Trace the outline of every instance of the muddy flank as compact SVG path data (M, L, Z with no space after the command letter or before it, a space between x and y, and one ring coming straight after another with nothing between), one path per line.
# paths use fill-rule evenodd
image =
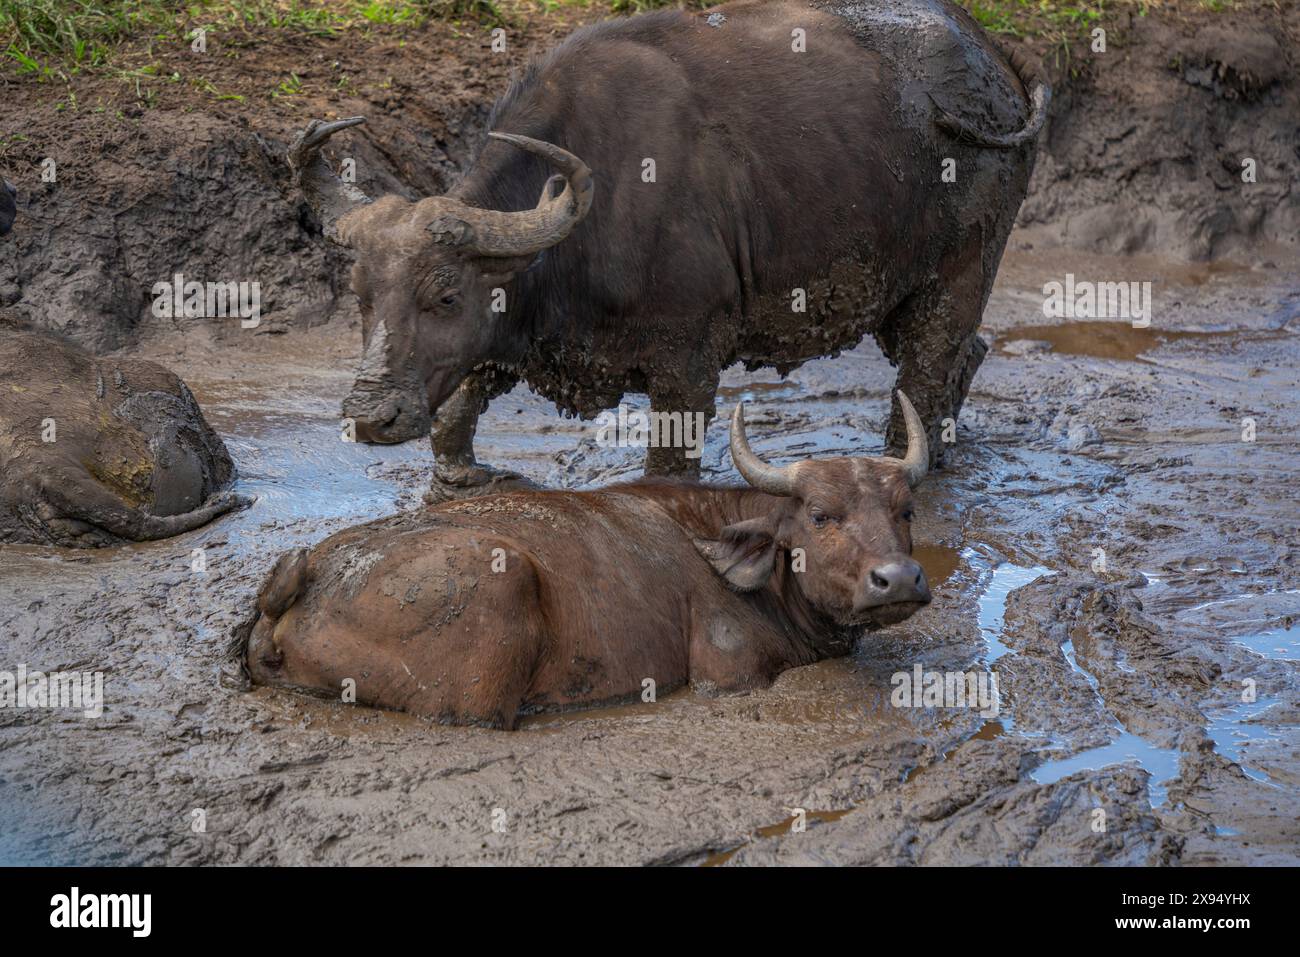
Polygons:
M427 446L370 447L340 442L337 413L360 337L336 327L204 345L183 337L158 338L142 351L186 377L234 457L253 507L183 538L86 554L17 546L0 550L0 629L10 667L104 672L104 715L33 709L0 711L0 860L57 863L636 863L732 865L775 862L1144 864L1295 863L1300 859L1300 703L1295 488L1300 467L1295 389L1300 346L1300 266L1229 269L1009 253L983 331L995 344L964 410L950 467L929 477L918 498L919 556L934 582L935 604L903 625L867 635L853 656L787 672L769 691L712 699L682 691L651 703L527 720L516 734L463 729L270 690L245 691L224 655L230 632L279 553L365 519L418 506L429 462ZM773 374L728 372L722 405L751 400L755 448L773 459L878 452L892 371L872 345L803 367L782 384ZM597 447L594 424L559 419L545 403L519 389L495 402L484 420L479 454L553 486L583 487L637 474L641 450ZM1153 280L1153 330L1130 330L1141 355L1089 349L1043 326L1041 282L1068 267L1077 273ZM915 670L998 676L994 707L894 707L892 678ZM721 421L711 428L703 462L710 479L733 480ZM1017 354L1008 347L1027 340L1052 344ZM1241 441L1246 417L1256 420L1255 441Z

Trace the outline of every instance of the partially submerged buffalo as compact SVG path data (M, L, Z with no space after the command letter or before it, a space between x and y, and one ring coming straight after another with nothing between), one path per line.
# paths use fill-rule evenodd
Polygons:
M763 463L748 447L741 406L733 414L730 450L750 488L722 488L657 478L595 491L513 491L439 506L342 531L310 550L297 549L281 557L258 596L256 610L239 636L247 670L256 683L302 689L435 718L444 723L513 728L521 715L628 700L641 693L648 678L662 694L689 682L705 691L764 687L783 670L847 652L864 629L903 621L931 599L924 571L911 557L912 487L925 475L929 454L921 420L900 392L909 440L905 458L840 458L775 467Z
M975 335L1009 232L1026 192L1050 90L1022 57L1005 58L966 12L946 1L744 0L699 12L663 11L583 28L526 71L493 110L488 141L461 182L449 194L412 203L390 194L374 202L335 175L319 152L327 137L364 119L311 124L289 151L290 166L328 236L357 250L352 282L363 316L364 360L344 409L362 441L399 442L425 435L436 410L436 480L451 488L496 479L473 459L475 422L490 398L522 379L566 412L592 417L629 391L648 392L655 411L712 415L720 370L735 362L787 372L812 357L834 354L873 333L921 415L935 452L943 419L956 416L987 346ZM680 448L651 448L646 463L651 473L694 472L699 465ZM900 411L895 407L887 437L891 451L902 447Z
M177 376L153 362L124 359L100 359L49 335L0 328L0 542L92 546L165 538L196 528L248 500L227 491L235 472L226 448L205 420L191 392Z

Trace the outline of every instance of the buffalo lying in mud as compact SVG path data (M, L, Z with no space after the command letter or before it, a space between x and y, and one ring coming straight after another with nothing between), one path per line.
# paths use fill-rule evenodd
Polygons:
M225 490L233 476L233 464L222 442L206 422L191 392L178 377L153 362L124 359L99 359L70 344L43 334L0 329L0 543L28 543L91 547L167 537L193 529L247 501Z
M911 556L911 492L928 468L927 438L918 415L900 393L910 443L903 458L838 458L773 468L750 451L741 406L732 415L731 448L736 467L753 488L725 488L654 478L595 491L509 491L372 522L282 556L258 595L256 610L238 637L252 681L338 696L350 688L357 702L429 716L445 723L513 728L522 714L587 707L634 698L651 678L660 693L691 683L701 691L763 687L786 669L847 653L863 629L899 622L931 600L924 572Z
M945 1L744 0L701 12L665 11L585 27L526 70L494 109L487 143L461 182L449 194L412 203L390 194L374 202L335 175L319 151L329 136L364 119L312 123L289 150L289 162L327 237L356 249L352 285L363 315L364 360L344 408L362 441L399 442L425 435L437 411L435 483L449 491L500 477L473 460L473 432L487 401L522 379L565 412L592 417L630 391L647 392L656 411L712 415L720 370L737 361L787 372L809 359L852 347L870 332L899 371L898 384L914 399L935 450L943 419L956 415L987 346L975 335L1009 232L1027 188L1050 90L1018 55L1007 60L966 12ZM683 448L651 448L645 465L651 474L698 470ZM904 439L896 405L887 438L895 454Z

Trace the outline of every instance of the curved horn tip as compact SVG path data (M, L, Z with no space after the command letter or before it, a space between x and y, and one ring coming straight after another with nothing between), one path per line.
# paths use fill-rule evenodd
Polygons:
M750 447L746 433L744 419L744 402L739 402L733 412L729 440L729 446L734 465L745 481L758 490L777 495L794 495L794 475L792 467L775 467L764 462Z
M552 145L522 135L497 131L489 131L488 138L503 141L526 151L533 152L538 151L534 147L540 147Z
M333 121L313 120L299 136L299 144L301 148L309 149L318 147L337 132L366 123L366 117L357 116Z
M551 184L556 177L549 178L537 204L532 210L508 213L491 211L467 215L479 236L470 244L478 255L501 258L535 255L565 239L591 209L593 192L590 170L580 158L557 145L518 134L490 131L487 138L503 141L540 158L559 171L566 187L554 196Z
M908 438L908 448L901 462L910 486L916 486L926 474L929 466L929 446L925 426L915 408L904 392L900 388L896 393L902 411Z
M325 128L333 132L365 124L367 122L367 118L363 116L354 116L333 121L323 124Z

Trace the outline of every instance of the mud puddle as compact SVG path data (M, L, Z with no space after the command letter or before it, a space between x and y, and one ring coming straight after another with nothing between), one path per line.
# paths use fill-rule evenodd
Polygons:
M1277 787L1271 776L1256 764L1250 755L1251 746L1259 743L1282 738L1281 733L1269 727L1262 720L1277 702L1269 699L1261 699L1251 702L1243 702L1228 708L1208 711L1207 735L1215 744L1218 752L1236 763L1247 777L1256 782Z
M154 355L187 379L231 451L254 506L186 537L71 556L34 548L0 549L0 628L9 661L105 670L106 711L101 721L0 713L0 857L46 863L699 863L725 853L724 863L1205 863L1297 860L1294 716L1300 697L1294 654L1296 516L1290 491L1300 480L1300 425L1293 405L1296 337L1202 341L1183 372L1163 364L1107 362L1079 354L1039 363L994 351L979 372L948 463L917 490L917 556L932 584L934 604L903 624L865 635L853 655L789 671L761 692L712 698L684 690L607 709L529 718L516 734L457 728L279 692L241 692L221 682L226 642L279 553L371 518L419 506L430 463L428 444L364 447L340 441L338 411L357 359L359 332L334 327L230 343L160 342ZM836 358L807 363L782 381L729 369L702 459L707 480L737 482L726 448L726 413L737 398L750 400L754 446L772 460L879 452L894 370L868 342ZM497 399L482 420L478 456L555 487L587 487L639 475L642 450L595 446L596 424L563 419L524 388ZM1274 276L1215 274L1183 296L1176 327L1267 329L1286 304ZM920 665L928 671L999 673L1000 712L891 706L891 677ZM1054 262L1008 255L986 319L992 333L1032 324ZM1116 825L1103 844L1077 822L1102 793ZM1098 433L1075 449L1055 441L1052 424L1079 421ZM1261 441L1243 448L1239 420L1248 411L1260 421ZM1060 635L1096 635L1082 663ZM188 813L208 809L209 834L192 834ZM1257 684L1261 703L1237 704L1245 680ZM791 829L792 807L809 809L806 831ZM207 553L207 573L191 572L192 551ZM1105 575L1090 570L1098 547L1108 556ZM495 808L509 817L505 832L493 828ZM1202 731L1215 747L1193 749Z
M1040 566L1022 567L1006 561L993 566L987 584L979 596L979 627L987 646L986 663L991 666L1000 658L1011 651L1003 642L1007 601L1011 592L1027 585L1041 577L1054 574L1051 570ZM969 562L976 563L985 560L981 552L971 549L963 554Z
M740 402L752 403L759 400L775 400L797 396L803 389L797 382L787 380L778 382L755 382L743 384L723 384L719 386L718 397L725 404Z
M1004 643L1008 599L1012 592L1054 572L1041 566L1024 567L991 555L995 551L988 546L973 545L951 553L955 560L954 571L959 564L970 577L967 586L975 595L977 627L985 649L981 657L990 672L996 673L995 662L1013 651ZM942 752L938 762L907 768L903 780L908 783L951 757L961 747L971 741L992 740L1015 731L1013 714L1002 710L1001 700L994 705L1002 713L985 719L970 733Z
M1060 355L1122 361L1149 361L1146 355L1171 344L1186 344L1230 352L1244 345L1275 340L1289 336L1287 332L1275 330L1256 331L1237 329L1206 331L1183 331L1152 326L1136 327L1130 322L1088 320L1064 322L1052 325L1024 325L1010 328L999 336L996 349L1003 354L1020 355L1036 352L1050 352Z
M920 563L925 572L928 583L932 590L943 586L957 571L962 561L962 550L939 544L917 543L913 549L913 558Z
M701 867L715 867L724 865L745 847L754 841L776 838L784 835L802 833L810 823L827 823L837 821L850 813L852 809L830 810L807 810L800 814L794 814L778 823L757 828L753 835L752 841L747 841L729 849L711 854L701 863Z
M1110 744L1065 758L1048 761L1031 771L1032 780L1040 784L1051 784L1080 771L1097 771L1120 764L1133 764L1148 773L1148 795L1151 807L1156 808L1166 804L1168 795L1168 781L1178 776L1180 751L1172 749L1162 749L1127 731L1123 732Z
M1245 594L1198 604L1177 613L1178 620L1212 629L1260 656L1297 661L1300 656L1300 588L1285 591Z

